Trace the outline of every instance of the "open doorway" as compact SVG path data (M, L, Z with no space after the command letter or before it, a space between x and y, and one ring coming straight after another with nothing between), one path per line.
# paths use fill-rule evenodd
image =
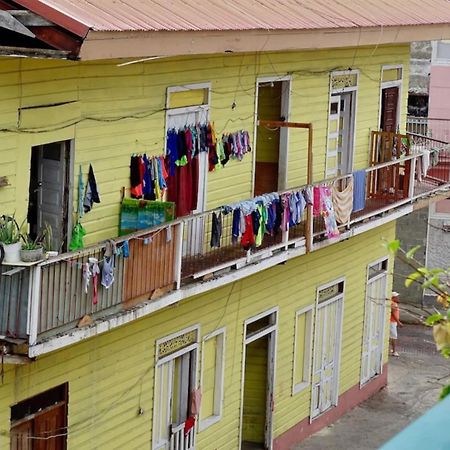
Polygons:
M34 239L45 226L49 225L52 230L52 250L60 251L67 251L71 218L69 212L71 167L70 160L70 141L61 141L32 147L31 152L28 213L27 217L30 235Z
M274 365L277 312L273 311L246 321L245 342L243 368L243 386L241 436L241 446L242 450L257 449L272 449L272 422L274 379Z
M287 180L288 128L269 128L262 126L258 126L256 132L255 161L254 196L258 195L284 189L286 188ZM289 116L290 79L281 80L278 78L272 80L270 78L258 80L257 89L257 120L284 121L288 121Z

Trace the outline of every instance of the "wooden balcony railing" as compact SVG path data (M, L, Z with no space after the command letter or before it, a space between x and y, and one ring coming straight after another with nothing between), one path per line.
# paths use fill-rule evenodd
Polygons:
M0 279L0 335L5 336L28 338L31 345L53 335L65 332L78 326L81 319L84 324L116 314L119 311L135 307L139 303L151 301L169 293L183 288L208 274L226 270L235 270L294 248L301 252L313 251L323 245L327 237L323 216L314 216L313 206L309 205L298 224L275 233L263 235L260 245L246 249L232 233L233 214L219 208L195 215L181 218L159 226L115 239L114 243L121 252L115 256L114 282L108 289L98 281L94 291L95 281L91 278L88 287L83 278L83 269L93 258L101 264L107 243L101 243L76 252L68 253L16 271L4 265ZM366 168L365 208L352 214L347 222L338 226L341 231L412 201L416 198L450 185L450 156L445 146L439 147L435 164L421 177L417 169L424 156L415 137L408 136L408 155ZM334 179L297 187L288 191L274 194L281 199L284 194L306 190L310 192L318 185L331 187L338 184L342 189L353 175L349 174ZM222 233L215 245L211 245L212 218L221 214ZM404 139L403 135L398 135L396 141Z

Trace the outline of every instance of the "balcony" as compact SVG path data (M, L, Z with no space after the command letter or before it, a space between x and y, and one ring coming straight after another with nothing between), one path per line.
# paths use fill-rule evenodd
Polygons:
M303 254L314 251L392 220L411 211L413 202L450 187L450 155L446 142L421 135L372 132L371 146L373 165L363 170L365 185L362 196L364 201L361 209L350 214L346 221L338 225L339 235L331 238L322 215L317 215L313 205L308 204L300 218L288 226L283 222L271 233L263 234L257 245L243 246L233 230L233 212L223 207L195 215L184 217L159 226L114 239L115 248L123 251L115 255L114 282L108 289L98 283L96 294L92 277L87 287L83 280L83 267L93 258L100 262L104 259L106 243L100 243L78 251L64 254L33 265L22 267L3 266L0 281L0 334L4 340L23 341L29 344L29 356L35 356L120 325L196 294L202 293ZM338 187L343 190L352 180L354 175L350 174L273 194L273 198L282 202L285 194L306 193L313 199L315 189ZM221 234L213 233L213 222L221 215ZM128 252L124 252L124 242L128 247Z

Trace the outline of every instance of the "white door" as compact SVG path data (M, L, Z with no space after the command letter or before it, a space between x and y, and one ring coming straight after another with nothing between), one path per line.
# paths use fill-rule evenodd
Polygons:
M369 267L369 278L367 282L365 306L364 328L361 370L361 384L365 383L375 376L382 372L382 365L384 342L384 336L387 300L387 271L386 273L387 260L383 262Z
M341 99L339 95L332 95L330 99L328 123L327 157L326 160L326 178L330 177L334 177L338 175L338 147L340 124L340 101Z
M343 296L338 295L317 305L315 328L313 368L311 410L311 418L315 417L337 404L338 392L339 360L342 335L342 318Z
M38 232L47 224L51 226L53 237L53 250L60 251L65 237L66 225L64 219L65 209L66 161L65 142L60 142L40 146L38 150L39 151L38 166L38 197L37 228Z

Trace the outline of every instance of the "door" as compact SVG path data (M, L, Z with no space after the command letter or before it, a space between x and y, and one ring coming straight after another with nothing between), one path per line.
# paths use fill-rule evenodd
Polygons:
M382 365L384 342L384 338L387 298L387 260L368 267L369 276L366 289L365 312L361 370L361 384L365 383L375 376L381 374L382 370Z
M383 88L382 91L382 97L381 114L380 127L382 131L391 132L396 132L398 127L397 119L397 115L399 92L399 87Z
M338 394L339 360L342 335L342 317L343 297L340 295L336 297L318 304L316 315L314 345L312 388L311 411L311 420L337 404Z
M333 177L351 173L353 164L353 146L354 124L354 92L347 92L339 94L333 94L330 99L327 153L327 158L326 177Z
M268 127L260 125L256 131L255 164L254 196L285 189L287 184L288 127ZM287 121L289 113L290 85L290 80L284 81L269 81L259 82L257 88L257 120L282 121Z
M248 320L245 325L245 339L243 357L243 376L242 399L241 428L241 449L272 449L272 422L274 406L274 385L276 342L277 312L273 311Z
M62 251L66 249L68 230L69 210L68 206L69 188L69 161L70 151L68 141L60 142L42 145L32 148L29 209L28 219L30 226L30 233L34 238L47 224L52 228L52 250Z

